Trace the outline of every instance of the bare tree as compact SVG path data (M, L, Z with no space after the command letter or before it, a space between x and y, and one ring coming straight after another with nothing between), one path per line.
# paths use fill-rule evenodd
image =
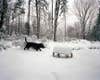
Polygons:
M53 9L54 5L53 4L53 0L52 1L52 31L53 29Z
M37 21L37 38L39 38L40 25L39 18L39 9L38 4L38 0L35 0L36 11L36 15L37 19L36 17Z
M67 27L68 37L73 38L75 34L75 30L74 27L70 26Z
M82 30L81 28L82 38L85 39L86 37L86 31L87 25L90 25L90 21L93 19L90 19L95 17L94 13L95 15L96 11L96 1L94 0L74 0L74 6L75 4L74 8L75 6L75 11L74 12L78 19L79 19L81 26ZM94 16L93 17L93 15L94 15Z
M7 5L7 0L0 0L0 30L2 27L4 22L4 18L5 18L7 12L7 8L8 4Z
M57 27L57 22L59 13L60 7L60 0L56 0L55 10L55 14L54 25L54 41L58 40L56 39Z
M59 15L60 14L64 13L65 15L66 10L66 6L67 0L56 0L55 9L55 13L54 18L55 16L54 21L54 41L58 40L57 39L56 37L57 29L57 23ZM66 21L66 20L65 19L65 21ZM65 24L66 24L66 23L65 22ZM66 31L65 30L65 32L66 32Z
M67 3L66 5L67 1L68 0L62 0L61 7L61 13L63 13L64 21L64 30L65 28L64 35L64 39L66 40L67 33L66 28L66 17L67 7Z
M40 22L41 10L47 9L48 5L47 1L45 0L35 0L36 13L37 25L37 38L40 38Z
M25 14L24 7L23 7L23 3L25 2L23 0L17 0L15 3L12 3L14 5L10 7L9 5L9 9L12 9L10 10L11 11L11 14L8 15L8 16L11 15L12 22L11 22L12 25L14 25L12 26L12 31L14 31L16 34L20 34L21 33L21 21L20 19L23 14ZM8 11L9 12L9 11ZM14 27L13 27L14 26Z
M28 0L28 10L27 21L25 25L26 29L26 32L28 36L30 33L30 8L31 0Z
M75 31L74 35L75 34L76 34L76 38L82 38L80 37L81 35L81 30L80 23L79 22L75 22L74 25L75 29L74 27Z

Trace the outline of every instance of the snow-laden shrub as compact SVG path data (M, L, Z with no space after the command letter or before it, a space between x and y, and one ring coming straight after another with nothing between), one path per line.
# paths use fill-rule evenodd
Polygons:
M53 57L64 58L72 58L73 56L72 51L69 47L65 46L67 47L55 46L53 49Z
M92 43L90 47L88 48L91 49L100 49L100 42L98 41L94 41L90 42Z
M34 42L38 41L36 36L34 35L30 36L26 36L28 42Z
M33 36L21 35L14 35L14 34L8 38L6 38L6 41L10 41L12 45L12 47L18 47L23 48L25 45L25 37L26 37L28 42L33 42L37 41L36 36L32 35Z
M53 52L58 53L70 54L72 50L68 47L55 46L53 49Z
M87 49L91 46L91 42L90 41L81 39L82 40L73 40L65 44L70 47L74 50Z
M18 39L20 40L16 40L12 41L12 46L14 47L18 47L23 48L25 43L26 42L22 39Z
M0 40L6 38L6 37L5 33L0 30Z
M6 38L6 40L12 41L22 39L26 38L25 37L25 35L17 35L13 34L13 35Z
M0 51L3 50L7 49L6 48L4 45L0 44Z
M3 40L0 40L0 50L6 50L7 48L11 48L12 46L12 42Z

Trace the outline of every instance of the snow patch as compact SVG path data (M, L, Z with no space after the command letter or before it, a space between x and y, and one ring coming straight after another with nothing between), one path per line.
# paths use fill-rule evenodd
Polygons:
M65 47L57 46L53 48L53 52L56 53L60 53L67 54L71 54L72 52L72 51L69 47Z

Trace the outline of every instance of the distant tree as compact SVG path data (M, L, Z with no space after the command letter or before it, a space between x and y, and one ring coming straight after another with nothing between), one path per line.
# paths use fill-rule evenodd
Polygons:
M2 27L4 22L5 16L6 18L7 9L8 3L7 5L7 0L0 0L0 30Z
M23 0L18 0L14 3L14 7L13 5L11 9L12 11L12 19L14 19L20 15L25 13L24 7L22 5L24 4Z
M11 6L9 3L10 2L9 0L8 4L6 17L5 23L6 29L6 34L8 34L9 36L10 32L10 23L12 11Z
M48 39L53 39L53 19L54 21L53 16L50 11L49 13L48 11L48 24L49 30L47 30L48 35Z
M53 29L53 17L54 11L53 13L54 4L53 6L54 0L52 0L52 31Z
M7 0L0 0L0 39L4 36L5 32L4 28L3 27L4 22L6 17L7 9L8 5Z
M28 36L30 33L30 10L31 0L28 0L28 13L27 18L27 22L25 23L26 33Z
M53 37L54 30L53 32L54 28L54 24L53 26L54 22L54 0L51 0L51 12L48 12L48 22L49 30L47 30L48 34L48 38L50 39L54 38Z
M56 0L55 10L55 14L54 18L55 16L54 21L54 41L58 40L57 39L56 37L57 29L57 22L59 13L60 7L60 0Z
M40 23L39 10L40 10L38 4L39 3L38 0L35 0L36 4L35 2L36 10L36 15L37 19L36 17L37 21L37 38L39 38L40 28Z
M12 35L12 33L18 34L21 33L21 29L20 26L21 28L20 24L21 26L20 20L22 19L20 19L22 14L25 14L25 11L23 5L24 1L22 0L16 0L16 2L11 2L8 6L7 17L6 21L8 22L6 24L7 28L6 28L9 35Z
M22 14L25 14L24 7L23 8L24 1L22 0L17 0L15 4L15 9L14 7L15 12L14 10L15 14L15 18L17 18L16 21L17 19L16 23L17 21L17 27L16 25L17 31L16 29L17 33L16 31L17 34L21 34L21 18Z
M67 29L68 33L68 37L71 38L73 38L75 35L75 31L74 27L70 26L69 25Z
M45 0L35 0L36 12L37 25L37 38L40 38L40 19L41 9L47 9L48 5L47 1Z
M67 33L66 28L66 13L68 8L67 7L67 0L62 0L61 5L61 13L63 13L64 21L64 31L65 29L64 34L64 39L66 40Z
M94 40L99 40L100 42L100 7L99 9L99 13L97 17L96 25L94 26L91 36L93 36Z
M92 25L93 19L94 17L95 19L95 14L97 9L96 6L96 1L94 0L74 0L74 6L75 4L74 9L75 9L74 12L77 17L79 20L81 25L81 29L82 37L84 40L86 37L86 31L87 25L90 25L90 22ZM90 27L91 26L89 26L89 27Z
M76 36L76 38L81 38L81 27L79 22L75 22L74 25L75 33L74 33Z
M59 15L60 14L65 13L66 9L66 6L67 0L56 0L55 8L54 21L54 41L57 41L56 35L57 31L57 23ZM60 11L61 11L61 12L60 13Z

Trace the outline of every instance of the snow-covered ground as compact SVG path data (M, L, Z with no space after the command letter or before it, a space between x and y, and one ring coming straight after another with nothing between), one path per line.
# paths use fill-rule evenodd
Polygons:
M47 48L46 48L41 51L29 50L25 50L24 52L23 48L17 46L13 44L13 46L11 41L6 41L6 45L10 45L6 50L0 51L0 80L100 80L100 46L100 42L91 42L84 40L72 40L74 41L64 42L54 42L48 41L45 43ZM67 59L63 58L54 58L52 55L53 47L54 47L57 46L70 47L74 56L75 57Z

